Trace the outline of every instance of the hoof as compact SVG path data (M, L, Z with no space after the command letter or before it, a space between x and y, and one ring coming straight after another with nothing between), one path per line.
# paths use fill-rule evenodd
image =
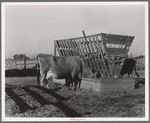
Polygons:
M43 86L43 83L40 83L41 86Z

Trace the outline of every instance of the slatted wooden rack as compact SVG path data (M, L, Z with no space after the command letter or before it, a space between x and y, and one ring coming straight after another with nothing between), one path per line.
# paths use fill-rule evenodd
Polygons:
M108 78L109 78L115 73L112 73L112 67L114 64L118 64L123 62L124 58L126 57L129 50L132 44L134 37L135 36L120 35L112 34L102 33L91 35L85 36L84 30L83 33L84 36L75 38L68 39L56 40L54 42L54 55L56 55L56 48L60 56L80 56L80 57L84 63L88 65L91 69L93 69Z

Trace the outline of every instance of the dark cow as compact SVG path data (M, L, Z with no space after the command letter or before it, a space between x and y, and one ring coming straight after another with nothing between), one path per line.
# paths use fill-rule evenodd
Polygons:
M125 60L123 64L120 74L119 78L120 76L121 78L124 74L128 73L128 77L130 77L134 69L136 76L137 74L138 79L139 77L139 76L136 70L136 60L132 59L128 59L130 58L126 59Z
M42 87L44 83L44 82L48 82L46 80L58 79L65 79L66 85L66 86L70 87L70 84L74 83L74 90L76 90L76 87L79 81L79 87L80 87L82 76L82 64L80 58L76 56L68 57L62 57L50 55L43 54L39 54L38 56L37 54L37 59L40 66L40 70L41 78L42 76L40 83ZM47 88L49 88L48 83L45 84L47 84ZM38 81L39 83L39 79L38 77Z

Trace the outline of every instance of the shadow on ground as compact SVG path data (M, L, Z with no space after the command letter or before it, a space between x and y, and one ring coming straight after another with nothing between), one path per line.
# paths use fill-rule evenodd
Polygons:
M13 91L13 89L18 88L22 89L23 90L28 93L28 95L32 96L35 100L37 100L38 103L40 103L41 107L45 105L49 105L51 104L55 106L59 109L64 112L67 117L81 117L81 114L80 114L74 110L70 108L66 105L65 106L65 102L69 99L67 99L64 97L58 94L52 90L48 90L44 88L37 85L38 86L31 86L23 85L25 86L17 85L12 85L6 84L6 86L5 91L10 98L10 99L14 100L14 101L19 108L19 113L23 113L27 111L28 110L35 110L39 107L32 107L27 104L22 98ZM52 96L58 100L57 102L52 102L48 100L47 100L37 92L36 91L31 89L31 87L33 87L37 88L37 90L45 92L45 93L50 95L51 96Z

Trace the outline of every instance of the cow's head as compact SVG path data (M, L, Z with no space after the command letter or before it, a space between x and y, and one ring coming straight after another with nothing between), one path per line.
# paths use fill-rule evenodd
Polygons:
M53 74L51 70L50 69L47 73L46 79L49 81L53 81Z

